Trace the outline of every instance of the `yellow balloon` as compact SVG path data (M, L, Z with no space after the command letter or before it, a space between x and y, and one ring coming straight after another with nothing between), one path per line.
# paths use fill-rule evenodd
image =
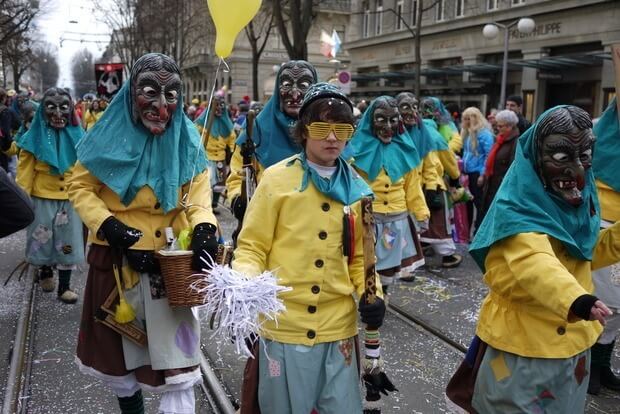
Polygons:
M238 34L253 18L257 13L261 4L261 0L207 0L208 7L216 28L216 37L215 52L221 58L225 58L231 54L235 40Z

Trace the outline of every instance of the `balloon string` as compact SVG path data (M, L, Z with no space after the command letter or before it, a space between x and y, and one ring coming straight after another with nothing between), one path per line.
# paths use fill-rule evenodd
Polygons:
M211 109L212 105L213 98L218 77L222 63L227 67L223 70L228 73L230 70L228 64L220 57L216 71L213 84L211 90L206 111L206 115L203 124L201 135L200 144L196 150L195 160L193 164L192 177L190 181L189 186L187 192L183 196L181 203L185 210L191 206L188 203L188 197L191 192L193 184L197 162L200 150L204 145L206 127ZM207 157L206 148L205 150L205 157Z

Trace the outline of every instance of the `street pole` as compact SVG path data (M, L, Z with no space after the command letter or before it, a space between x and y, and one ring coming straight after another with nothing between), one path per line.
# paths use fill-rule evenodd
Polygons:
M509 42L509 26L504 26L504 49L503 53L502 76L501 83L500 100L498 108L503 108L505 105L506 92L507 78L508 64Z

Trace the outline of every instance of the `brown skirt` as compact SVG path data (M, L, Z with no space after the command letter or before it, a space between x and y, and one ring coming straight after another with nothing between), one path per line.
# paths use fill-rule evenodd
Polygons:
M429 229L421 234L421 241L428 243L433 243L434 240L438 241L447 239L451 239L450 219L449 212L447 205L446 191L442 191L442 196L444 200L444 205L442 208L430 210Z
M78 338L77 357L83 365L108 376L122 377L132 373L125 366L121 335L106 326L97 319L102 317L101 307L115 287L115 280L112 266L113 262L112 248L92 243L86 259L90 266L86 285ZM153 387L159 387L166 384L165 378L197 370L196 366L177 369L161 370L153 370L149 364L133 370L138 382Z

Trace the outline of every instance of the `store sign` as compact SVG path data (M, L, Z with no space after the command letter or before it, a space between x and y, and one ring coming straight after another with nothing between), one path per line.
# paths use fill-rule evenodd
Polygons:
M562 74L556 73L538 72L537 75L537 79L540 80L562 80L563 78Z
M561 34L562 22L558 21L554 22L536 25L535 29L530 33L523 33L519 32L517 28L510 30L510 35L511 39L521 39L534 37L547 36Z

